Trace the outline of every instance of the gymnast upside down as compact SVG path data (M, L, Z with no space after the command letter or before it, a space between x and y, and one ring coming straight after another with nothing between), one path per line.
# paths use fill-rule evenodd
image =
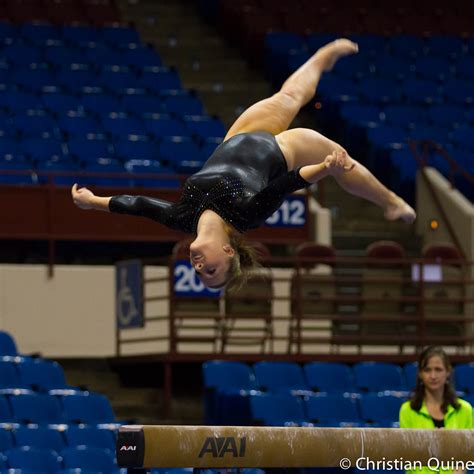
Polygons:
M382 208L385 218L389 220L401 219L410 223L416 218L415 211L402 199L379 182L369 170L355 160L338 144L313 130L303 128L287 129L301 108L311 100L323 72L330 71L338 59L344 56L357 53L358 45L346 39L339 39L324 46L288 78L276 94L248 107L230 128L224 140L199 171L186 180L180 200L175 203L149 197L124 195L108 197L95 196L88 188L78 188L76 183L72 189L73 202L81 209L93 209L148 217L174 229L193 234L195 238L190 245L190 260L196 272L206 286L213 288L236 285L255 264L255 255L242 236L245 231L261 226L281 205L286 195L315 183L331 174L343 189L354 195L370 201Z

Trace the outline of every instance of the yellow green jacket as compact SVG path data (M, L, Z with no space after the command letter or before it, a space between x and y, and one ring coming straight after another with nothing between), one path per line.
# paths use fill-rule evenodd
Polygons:
M409 401L402 404L399 415L400 428L429 429L436 429L432 418L428 411L424 401L419 412L412 409ZM466 400L458 399L460 406L457 410L449 404L447 411L444 416L444 428L449 429L473 429L473 408ZM451 470L440 469L438 472L424 467L422 470L418 469L410 471L408 469L405 474L433 474L437 472L445 474L452 474Z

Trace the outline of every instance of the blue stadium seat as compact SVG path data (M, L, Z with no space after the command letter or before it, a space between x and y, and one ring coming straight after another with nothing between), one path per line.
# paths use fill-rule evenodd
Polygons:
M453 130L451 135L452 141L454 145L461 149L469 150L474 151L474 135L472 132L472 127L460 127Z
M144 70L145 68L162 67L162 60L158 53L154 50L152 46L139 43L129 43L122 49L123 63L140 71Z
M28 23L20 26L20 33L21 37L30 42L40 45L45 44L49 40L60 40L62 35L60 29L52 25L46 24L38 24Z
M466 392L470 394L474 394L474 363L469 363L465 364L459 364L455 366L454 374L455 382L456 389Z
M40 108L40 102L38 96L35 94L24 91L14 90L0 90L0 108L5 108L12 113L16 114L17 113L25 112L26 110Z
M405 146L408 135L402 128L381 125L377 127L372 127L367 129L367 136L370 142L377 147L382 149L399 148Z
M91 66L87 64L75 63L69 64L62 64L57 73L57 81L59 85L74 94L79 93L83 88L88 86L91 87L99 85L97 74Z
M450 104L434 104L428 108L427 113L427 120L434 125L442 126L450 128L464 123L465 119L465 112L463 107L458 105Z
M46 47L44 50L45 59L56 69L63 67L70 64L80 64L87 63L88 59L82 50L78 48L66 46L61 43L57 43Z
M141 136L133 136L120 138L114 143L115 151L115 155L123 160L159 160L159 146L155 141L149 140L145 137Z
M338 38L337 34L333 33L311 33L307 35L306 41L308 46L308 50L311 52L316 52L319 48L332 41Z
M419 166L415 159L411 150L404 146L403 148L390 151L389 160L389 167L388 177L391 188L392 187L409 202L414 202L415 182L416 174Z
M384 113L385 121L387 125L405 128L408 127L412 127L421 122L426 122L426 109L419 105L399 104L395 104L393 105L389 105L384 108Z
M142 87L148 89L154 93L159 93L163 90L178 90L182 87L180 78L178 74L175 70L164 67L145 67L142 71L141 75L138 79L137 87Z
M468 57L463 57L459 59L456 65L456 71L459 78L466 80L470 80L474 79L474 56L466 56Z
M101 39L101 35L98 29L93 26L85 25L62 25L62 37L67 41L73 44L80 45L90 42L99 42Z
M6 423L15 421L15 418L10 407L10 405L6 396L2 395L0 395L0 423Z
M40 394L22 394L9 396L13 414L16 420L24 424L28 423L49 424L62 423L64 419L61 407L56 397L50 395Z
M378 56L385 53L387 49L386 37L374 34L354 34L349 36L350 39L358 44L359 48L359 54L362 53L366 55L374 56Z
M363 362L357 363L353 366L356 386L362 390L372 392L376 392L386 390L405 390L406 386L403 378L403 374L400 366L391 363L373 362Z
M310 388L315 391L326 392L356 392L352 371L348 365L341 363L313 362L304 365L303 369Z
M117 113L113 112L102 117L101 121L103 129L110 134L117 137L123 137L129 135L141 135L144 131L143 123L139 119L131 117L124 113Z
M204 402L205 420L207 424L224 424L227 422L239 424L249 424L250 419L249 392L256 389L255 377L252 368L248 365L241 362L231 361L223 361L216 360L205 362L202 366L203 381L205 390L204 395Z
M0 390L6 388L26 388L26 385L21 382L20 375L16 367L16 364L12 361L4 361L0 360Z
M367 101L373 104L396 103L400 102L402 97L401 90L396 81L392 79L369 77L362 81L357 87L356 91Z
M69 140L67 144L69 153L75 157L81 162L95 161L99 158L105 158L113 156L113 151L111 150L109 142L99 135L100 136L90 136L82 138L73 138Z
M104 43L100 42L96 43L89 42L83 49L84 59L82 62L105 66L103 65L122 65L123 59L121 52L117 49L108 46Z
M284 52L288 52L292 50L300 50L306 48L306 44L305 40L303 36L295 33L280 31L273 31L275 32L270 32L265 35L264 44L265 48L271 52L278 53Z
M339 77L345 77L360 80L371 74L373 69L371 66L371 59L368 55L364 54L358 54L351 56L347 57L344 61L337 62L333 68L332 73Z
M26 185L37 184L37 180L35 176L31 171L32 167L30 163L24 160L24 157L20 155L12 157L14 158L10 161L2 160L0 162L0 169L3 170L19 172L21 171L25 173L17 174L5 174L7 173L0 174L0 183L8 185Z
M257 386L264 391L278 392L279 391L310 391L301 366L293 362L265 361L255 362L253 366L256 378Z
M25 44L25 43L16 42L5 46L2 52L2 55L6 60L15 65L28 65L32 63L41 63L44 59L41 49L32 45Z
M403 370L406 382L406 385L409 390L414 390L416 383L417 374L418 370L418 366L416 362L411 362L413 363L408 363L403 366Z
M91 393L88 395L73 395L61 397L64 408L66 420L71 423L81 423L95 425L103 423L115 423L115 417L109 401L106 396L96 393Z
M398 422L400 407L405 400L404 398L391 395L368 393L366 394L362 394L359 400L361 418L367 423L374 423L381 427L391 427Z
M135 159L125 162L125 167L129 172L133 173L146 175L147 174L162 174L167 176L157 177L152 177L142 176L132 178L131 181L133 187L157 188L165 188L178 189L180 186L180 181L171 168L164 166L155 160L145 160Z
M451 36L446 36L434 35L426 38L426 44L428 51L431 56L439 56L446 59L455 58L463 55L464 51L464 42L461 37Z
M41 96L41 100L44 106L50 111L55 114L60 115L66 114L68 111L73 110L77 111L81 109L82 105L80 101L77 96L71 94L63 93L58 90L50 92L44 92Z
M169 164L173 166L181 161L197 159L201 159L201 152L197 144L188 137L178 136L174 136L172 137L164 137L160 145L160 153L161 159L164 164Z
M346 396L342 394L330 394L323 393L305 397L305 402L308 419L315 424L327 424L327 422L334 422L357 423L361 421L357 405L356 398L350 396Z
M417 57L423 55L426 48L426 45L424 41L421 37L408 35L396 35L389 38L389 46L390 50L394 56L398 56L408 58L412 58Z
M18 368L21 382L26 386L36 391L46 392L51 389L66 388L66 382L64 372L61 366L57 362L39 358L40 359L28 359L18 365Z
M344 78L339 78L333 75L332 77L323 76L317 88L317 95L333 103L340 103L357 102L359 98L358 89L355 83L352 79Z
M133 88L138 87L138 80L135 74L128 66L110 65L106 65L100 69L98 76L98 85L115 93L120 93L128 88Z
M14 447L14 441L11 432L11 430L3 428L0 428L0 453L2 453Z
M192 95L178 94L172 94L164 97L165 111L169 113L175 114L176 116L195 115L201 115L205 113L202 102L199 99L199 98Z
M445 144L450 142L450 137L451 131L445 127L441 126L432 126L423 124L419 124L412 129L409 133L410 137L416 140L432 140L441 144Z
M54 136L57 131L57 124L54 118L43 110L33 110L28 111L25 113L13 116L12 123L16 130L22 137L31 138L35 138L43 136Z
M87 427L69 426L65 433L68 445L72 447L77 446L86 446L107 449L114 452L115 446L115 438L112 431L105 429L101 429L93 427Z
M387 55L382 55L372 58L372 66L377 76L384 79L397 80L402 80L408 77L412 77L416 74L410 70L410 64L408 60L397 56Z
M201 157L205 160L211 156L219 145L222 143L222 140L215 138L208 138L205 142L201 144Z
M0 22L0 41L3 42L7 39L13 39L19 36L20 34L19 30L18 30L17 26L9 22L3 20L3 21Z
M109 175L119 173L125 173L126 171L122 163L116 159L110 158L102 157L95 160L89 160L84 162L84 171L91 173L97 173ZM99 186L104 186L125 187L131 185L131 179L128 177L112 176L98 176L94 177L85 177L81 178L81 184L93 184Z
M42 161L51 160L52 158L59 159L64 153L63 143L60 140L52 138L24 138L19 144L20 153L21 153L27 156L33 161Z
M45 67L36 64L29 67L24 67L13 70L10 76L9 81L21 88L32 93L39 93L45 88L51 86L55 86L56 82L56 78L52 71Z
M433 81L418 79L411 79L409 78L404 81L402 85L403 93L405 98L408 103L424 105L429 104L443 103L443 98L439 86Z
M19 354L17 348L16 343L13 337L9 332L0 329L0 356L15 356Z
M446 81L443 87L444 93L447 101L452 103L468 105L474 103L474 86L472 81L461 79L457 79L451 78Z
M104 131L96 120L82 112L70 111L67 114L59 116L57 124L58 128L70 138L83 138L90 134L96 134Z
M100 32L103 40L113 46L120 45L125 45L131 43L140 43L140 37L138 32L134 29L129 27L121 26L107 26L100 29Z
M82 92L82 105L84 109L91 113L96 114L99 116L105 116L113 112L120 112L122 109L119 99L114 95L106 93L99 87L97 88L88 88Z
M7 457L10 468L23 470L22 472L28 471L35 472L53 473L58 472L61 468L60 458L56 452L51 450L35 448L27 446L23 446L23 447L11 449L5 453Z
M77 446L64 449L61 453L63 460L64 467L67 469L81 469L81 471L85 471L100 472L104 474L111 474L116 471L117 467L115 463L113 454L110 450L101 448L85 446Z
M132 89L134 93L127 93L122 96L122 106L125 111L139 117L147 116L149 114L157 114L164 111L164 105L162 99L154 95L149 94L143 89Z
M152 114L154 115L144 117L143 121L146 132L158 139L167 136L169 137L174 136L183 136L190 135L183 121L173 118L166 114Z
M250 401L251 412L254 422L262 424L266 426L290 426L301 425L307 422L307 418L304 411L303 398L285 393L266 393L264 394L250 394Z
M431 81L436 80L443 81L453 73L453 68L451 64L447 59L440 58L438 57L426 56L418 59L415 64L415 70L418 76L422 79L431 80Z
M184 116L184 122L186 126L191 132L197 134L203 141L210 137L219 137L223 138L226 134L226 129L224 125L220 119L214 117L197 115Z
M30 427L20 426L14 430L15 445L19 447L24 446L30 446L35 448L51 450L59 452L66 447L65 439L61 431L55 428L41 427L32 428Z
M340 109L341 116L348 124L357 126L366 127L372 124L380 123L381 119L381 110L378 106L361 104L343 104Z

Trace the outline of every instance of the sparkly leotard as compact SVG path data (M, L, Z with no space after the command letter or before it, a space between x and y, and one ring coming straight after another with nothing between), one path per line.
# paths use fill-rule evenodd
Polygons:
M112 197L108 206L111 212L145 216L174 229L189 233L195 233L200 215L207 209L213 210L240 232L258 227L279 208L287 194L310 185L300 175L298 170L288 171L286 161L273 135L266 132L255 132L236 135L220 145L206 162L201 170L187 179L180 200L175 203L154 198L124 195Z

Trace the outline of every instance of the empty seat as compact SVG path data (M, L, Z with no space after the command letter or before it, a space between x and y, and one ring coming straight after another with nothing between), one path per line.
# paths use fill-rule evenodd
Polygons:
M367 423L375 424L380 427L393 427L398 424L400 408L405 399L401 397L388 394L382 394L369 393L367 394L362 394L359 400L361 418Z
M56 43L46 47L44 51L45 59L50 63L56 68L61 68L67 65L72 64L80 64L87 63L88 59L82 50L78 48L74 47L67 46L61 43Z
M103 129L108 133L117 137L124 137L128 135L141 135L144 131L143 123L139 119L131 117L124 113L115 113L113 112L108 115L102 117L101 121Z
M0 428L0 452L4 452L14 447L14 441L11 432L11 430L2 428Z
M122 106L125 110L127 112L136 116L146 116L149 114L158 114L165 109L162 99L154 95L149 94L143 89L135 89L136 93L132 94L128 93L122 96ZM183 133L176 133L176 135L180 135Z
M35 64L28 67L15 69L10 75L9 81L19 87L30 92L37 93L41 92L46 87L56 85L56 78L50 69Z
M7 397L3 395L0 395L0 423L6 423L15 421L15 419L9 404Z
M62 423L64 419L61 407L56 397L50 395L40 394L21 394L19 395L12 395L10 398L12 409L15 419L19 422L24 423L30 423L47 424Z
M78 138L73 138L69 140L67 144L69 152L72 155L82 162L95 161L99 158L114 156L108 141L101 136L90 136L92 137Z
M474 103L474 86L472 80L449 78L443 86L444 94L448 103L453 103L463 105L468 105Z
M20 141L20 152L26 155L33 161L44 161L52 159L54 156L57 159L62 156L64 152L62 141L52 138L26 138Z
M13 430L16 446L20 447L23 446L30 446L34 448L52 450L59 453L66 445L62 432L58 429L45 427L38 427L34 428L21 426Z
M184 122L187 127L191 132L197 134L203 141L210 137L221 137L223 138L226 134L226 130L224 125L220 119L207 116L184 116Z
M115 93L120 93L128 88L133 88L138 86L137 78L133 71L127 66L111 65L111 66L103 66L99 72L97 80L99 85Z
M360 421L360 417L355 397L339 394L330 394L322 393L306 397L305 400L306 409L309 421L317 424L327 425L329 422L334 424L342 422L349 423L356 423Z
M306 417L302 398L285 393L267 393L263 394L252 394L250 397L250 403L252 416L255 423L262 424L266 426L288 426L301 425L306 422Z
M68 111L65 115L61 115L58 119L58 128L70 138L84 138L89 134L95 134L100 133L102 129L98 122L94 118L89 116L82 112L74 111Z
M78 446L74 447L66 448L60 453L63 460L64 467L67 469L79 469L83 471L100 472L104 474L108 474L116 471L117 467L115 463L113 454L110 450L96 447L84 446Z
M95 27L90 25L64 25L61 27L62 31L62 35L65 40L73 44L79 45L85 43L92 42L96 42L100 41L101 37L99 30Z
M162 67L146 67L139 78L137 87L147 88L154 93L159 93L163 90L168 90L181 89L181 82L178 73L174 70Z
M366 78L359 84L358 84L355 92L362 96L365 101L373 104L396 103L400 102L402 97L402 92L398 84L395 80L387 78L377 78Z
M462 37L450 36L446 36L434 35L426 38L426 45L428 49L430 55L437 56L448 59L457 57L461 56L464 52L464 43Z
M392 104L394 105L389 105L384 108L384 112L385 121L387 125L406 128L417 124L426 120L426 111L422 106L409 104Z
M115 438L113 432L107 429L103 429L92 427L87 427L69 426L65 433L67 441L70 447L79 446L84 446L107 449L113 452L115 449Z
M455 379L455 383L456 389L462 391L466 392L470 394L474 394L474 363L468 363L464 364L459 364L455 366L454 375Z
M145 137L132 135L132 136L120 138L115 142L115 152L116 156L121 158L124 160L159 160L159 145L154 141L150 140Z
M54 91L52 92L42 92L41 100L45 107L53 113L60 115L66 114L69 110L80 110L81 106L81 101L75 95L63 93L59 91Z
M62 397L62 401L64 408L66 420L71 423L77 423L92 424L111 423L115 422L115 416L109 401L104 395L93 393L86 395L71 395Z
M449 61L446 59L429 56L419 58L415 63L415 69L418 76L422 79L428 80L432 80L436 79L442 81L448 77L453 74L453 68Z
M311 362L304 365L303 369L309 386L313 391L326 392L354 392L356 391L352 372L349 366L343 363L315 362Z
M18 365L18 369L20 374L20 381L28 387L37 391L43 391L45 392L51 389L64 388L66 387L66 382L64 372L61 366L56 362L43 359L28 359Z
M389 363L375 362L363 362L357 363L353 366L356 386L362 390L372 392L376 392L386 390L405 390L406 385L403 378L403 374L400 367L397 365Z
M180 185L180 181L172 169L163 165L159 161L153 160L133 159L125 162L125 169L131 173L144 175L142 176L136 176L131 179L132 185L134 187L157 188L166 188L179 189ZM156 174L165 175L160 177L155 176L149 177L148 174Z
M160 145L160 155L164 164L170 164L174 167L177 167L182 160L201 159L200 150L196 143L194 142L188 137L178 136L180 137L164 137L164 138Z
M61 468L60 458L56 452L52 450L35 448L27 446L11 449L5 453L7 457L10 468L33 472L46 472L53 473L58 472Z
M164 101L165 109L168 113L173 113L178 116L193 115L200 115L204 113L203 103L197 97L190 95L170 95L164 97Z
M15 362L10 361L6 361L0 360L0 389L11 388L27 388L21 381L20 376L17 370Z
M419 79L410 79L405 80L402 85L403 93L407 102L421 105L426 104L442 103L443 99L440 87L434 81Z
M395 35L389 38L389 47L391 51L394 56L399 56L408 58L412 58L417 57L423 55L426 46L422 38L417 36L405 35Z
M130 43L122 47L123 64L133 67L140 71L144 70L145 68L162 67L162 62L161 58L151 45L145 45L141 43Z
M122 110L122 108L118 99L115 95L107 94L100 88L92 88L84 91L81 98L82 105L86 111L101 116L106 116L113 112L118 112Z
M451 104L435 104L430 106L427 112L427 119L435 125L443 126L451 128L452 127L464 123L465 119L465 114L464 109L462 106Z
M31 92L22 91L18 90L13 90L2 90L0 93L0 108L6 108L9 112L14 113L19 113L24 112L30 109L35 109L40 107L40 103L39 99L37 95Z
M69 64L62 64L57 74L57 83L73 94L78 93L85 87L90 86L98 86L99 84L97 74L88 64L76 63Z
M416 362L412 362L414 363L408 363L403 366L403 370L406 382L407 389L410 390L414 390L416 386L418 369L418 366Z
M304 376L303 370L297 363L291 362L265 361L254 363L254 369L257 385L260 389L271 392L307 391L309 388Z
M44 136L52 136L55 134L57 127L56 121L43 110L30 110L23 114L18 114L13 117L12 124L14 126L18 133L25 137L32 138Z
M168 115L158 114L154 114L150 117L145 117L143 120L145 131L158 139L163 138L161 137L184 136L189 135L189 132L186 128L185 124L180 120L172 118Z
M113 46L121 45L125 45L131 43L140 43L140 38L139 33L133 28L128 27L124 26L107 26L100 29L103 40Z

